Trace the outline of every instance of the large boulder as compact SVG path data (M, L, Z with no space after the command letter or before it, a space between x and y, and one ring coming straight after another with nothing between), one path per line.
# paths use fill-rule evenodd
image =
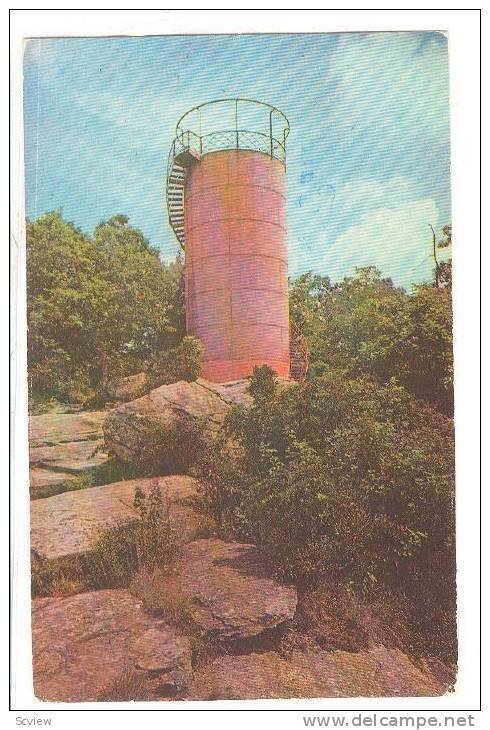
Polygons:
M124 461L142 466L144 461L148 466L155 459L154 444L158 443L159 455L154 466L159 467L158 459L165 460L165 453L169 456L166 468L172 472L172 461L176 461L175 454L180 451L185 460L184 451L190 447L196 439L196 434L203 436L210 436L218 430L222 423L226 414L233 403L248 404L253 400L247 392L248 381L244 380L226 384L214 384L199 378L196 382L181 381L168 385L164 385L133 401L121 405L111 411L104 424L104 435L107 448ZM186 428L192 430L187 444L185 432ZM179 463L178 471L182 471L182 464Z
M297 603L297 592L293 586L283 584L274 578L264 564L259 550L253 545L224 542L215 538L198 540L183 545L171 574L154 576L152 585L147 585L146 589L151 597L151 607L164 613L170 595L174 604L179 602L190 610L193 623L209 636L218 639L237 641L254 637L276 627L293 618ZM145 599L145 586L139 596Z
M133 501L136 487L146 494L155 483L159 486L162 496L168 505L170 521L175 527L181 540L192 538L198 525L198 517L190 503L196 492L196 482L189 476L169 476L165 477L130 480L77 491L70 491L47 498L31 501L31 548L38 557L50 560L57 560L75 557L83 554L89 550L100 530L110 527L135 516Z
M37 598L32 601L32 634L34 689L37 698L45 701L66 702L109 700L156 699L180 695L188 686L191 675L191 655L187 639L177 635L173 628L160 619L149 616L142 608L141 603L126 590L101 590L63 598Z
M287 658L273 651L231 656L221 656L196 671L188 699L196 700L227 699L294 698L332 697L433 696L442 694L449 688L431 674L416 667L407 656L397 649L388 649L380 645L365 651L353 653L338 651L329 652L318 649L302 651L295 650Z

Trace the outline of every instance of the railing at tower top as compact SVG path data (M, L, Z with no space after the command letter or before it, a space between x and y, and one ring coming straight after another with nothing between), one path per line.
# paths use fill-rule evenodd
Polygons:
M167 205L170 223L181 246L185 247L184 206L184 184L187 164L194 159L199 159L204 155L217 151L240 150L258 151L286 164L286 141L290 128L286 116L277 108L264 102L242 98L219 99L196 106L184 114L176 124L176 136L171 146L168 159L166 182ZM210 123L209 118L214 113L216 119ZM214 127L208 132L206 126Z
M224 98L201 104L187 111L178 121L176 127L176 139L184 132L191 132L195 141L199 141L199 147L196 151L200 154L222 149L250 149L264 152L285 162L286 139L289 133L289 123L285 115L277 108L267 103L245 98ZM207 131L207 126L212 128Z
M215 151L240 149L262 152L286 164L286 141L290 128L287 118L278 108L267 103L245 98L223 98L200 104L186 112L178 121L176 127L176 135L171 147L168 161L167 180L175 158L189 151L194 152L196 157ZM206 126L206 117L211 110L217 118L209 124L215 128L210 131L203 130L203 125ZM242 124L250 114L250 109L259 110L252 123L255 128L250 128L250 124Z

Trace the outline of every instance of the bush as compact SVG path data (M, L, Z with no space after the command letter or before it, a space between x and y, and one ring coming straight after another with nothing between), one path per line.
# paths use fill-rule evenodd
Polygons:
M410 601L422 595L427 617L426 632L438 632L444 619L437 606L444 605L444 616L454 610L454 498L453 429L451 420L416 399L394 381L383 387L366 378L351 380L333 372L300 385L270 389L274 374L262 371L251 379L255 400L251 408L235 407L225 419L225 438L201 463L201 496L204 504L221 526L223 532L264 546L274 568L283 576L305 587L321 580L340 581L368 597L379 585L405 593Z
M160 352L151 364L149 368L150 372L151 388L155 388L161 385L176 382L180 380L184 380L190 382L195 380L199 377L201 370L202 344L198 338L191 336L186 336L182 340L176 347Z
M167 506L162 499L158 485L152 485L147 498L140 489L135 490L134 507L138 517L101 532L91 551L85 556L84 567L85 580L88 587L95 589L110 587L126 587L137 572L144 569L151 570L168 566L174 557L176 550L176 539L170 524Z
M66 595L86 590L129 586L133 577L139 572L148 572L167 569L177 552L177 540L169 520L168 507L162 498L158 484L153 484L147 496L138 487L135 491L134 502L135 518L127 520L112 527L100 531L91 550L83 556L71 560L49 561L33 553L31 560L31 591L33 596Z
M137 420L139 448L134 450L132 457L132 465L137 472L143 474L155 475L189 473L194 465L200 458L207 445L204 420L187 417L176 418L163 422L150 417L145 417Z
M56 561L48 560L31 551L31 597L60 596L72 595L84 590L84 578L81 564L77 559Z

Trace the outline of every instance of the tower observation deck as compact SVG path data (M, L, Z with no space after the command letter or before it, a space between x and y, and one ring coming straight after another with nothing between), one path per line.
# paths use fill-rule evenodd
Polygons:
M170 224L179 243L185 251L186 332L200 338L203 344L203 377L215 382L225 382L249 376L255 365L269 364L280 377L302 379L306 373L307 359L304 340L296 332L292 338L294 351L290 352L285 214L286 139L289 132L289 121L278 108L258 101L232 98L213 101L193 108L180 118L169 154L166 183L166 198Z

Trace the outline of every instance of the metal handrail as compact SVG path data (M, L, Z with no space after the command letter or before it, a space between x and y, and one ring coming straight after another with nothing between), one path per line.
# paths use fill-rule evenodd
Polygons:
M277 113L282 117L285 123L285 129L286 131L284 139L288 136L290 129L289 121L284 113L276 107L268 103L252 99L236 97L229 98L223 98L217 99L197 105L186 112L179 118L176 127L176 135L179 136L180 127L183 120L189 115L196 111L201 112L203 108L220 103L227 102L235 103L236 111L239 103L249 103L268 108L270 110L270 114Z
M190 130L183 131L174 139L169 152L167 168L167 179L169 178L174 160L177 155L190 149L193 149L201 155L207 154L214 151L225 151L237 149L256 151L264 151L251 143L240 143L240 135L244 134L255 135L267 140L269 144L269 149L267 153L269 156L279 160L285 164L286 162L286 154L285 141L258 131L241 128L235 128L233 129L226 129L208 133L200 136ZM235 143L223 147L219 146L203 151L203 141L219 134L225 135L230 134L236 135ZM191 137L196 141L195 145L191 145ZM277 149L282 151L280 155L276 154Z
M286 163L286 139L289 134L290 128L288 119L280 109L268 103L246 98L235 97L218 99L197 105L183 114L178 121L176 127L176 135L171 150L171 155L175 156L176 145L178 141L182 139L182 150L190 148L190 134L196 141L196 151L203 155L203 140L217 134L234 134L236 143L228 149L257 149L249 143L241 146L239 137L241 133L255 134L262 137L266 137L269 141L269 155ZM233 105L235 120L234 128L218 129L202 135L202 111L214 105L221 104L228 102ZM240 105L249 105L252 104L267 109L269 120L269 134L254 130L244 129L239 126L239 111ZM199 133L190 127L182 129L183 122L195 112L199 112L199 118L198 123ZM281 139L274 135L273 130L274 125L273 118L276 114L283 121ZM281 156L273 153L278 149L282 150ZM188 145L184 145L183 141L187 134ZM215 150L209 149L206 153ZM257 151L264 152L262 148Z
M170 188L172 172L176 163L185 170L187 165L184 161L177 159L183 152L194 151L200 157L213 151L225 151L238 149L258 151L279 160L286 166L286 139L290 130L289 121L282 111L270 104L251 99L241 98L223 98L204 103L194 107L181 116L176 125L176 136L173 141L168 155L166 182L166 197L170 215ZM224 102L231 102L234 108L235 124L232 129L217 129L202 135L201 113L204 108ZM269 124L269 134L239 127L239 104L255 104L268 110ZM199 134L190 128L182 130L182 122L195 111L199 111ZM274 136L274 127L273 118L274 114L278 114L283 122L281 140ZM224 146L208 144L212 138L220 135L223 142L223 136L230 135L232 142L225 139ZM183 245L180 234L174 229L180 244ZM263 143L264 138L268 143ZM174 179L171 184L176 184ZM174 223L170 220L173 228Z

